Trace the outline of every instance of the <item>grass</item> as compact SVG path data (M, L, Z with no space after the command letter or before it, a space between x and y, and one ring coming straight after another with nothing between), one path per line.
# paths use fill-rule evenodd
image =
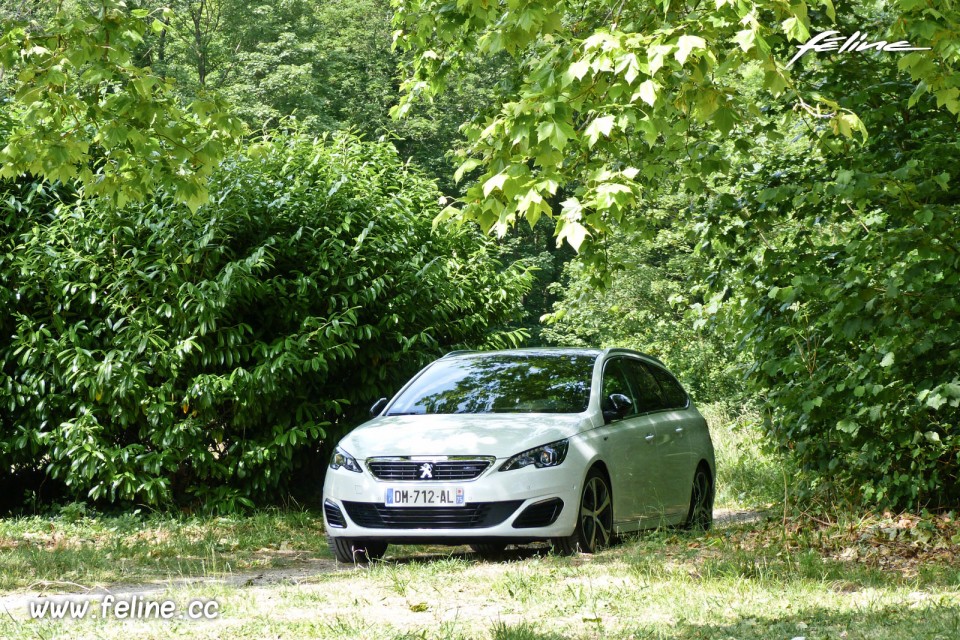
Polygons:
M80 503L64 505L53 515L0 519L0 592L29 587L66 590L112 583L135 583L179 577L210 576L290 566L306 558L330 558L322 531L322 514L303 510L266 510L247 516L225 517L184 516L163 514L105 516L92 513ZM721 406L707 406L703 411L712 427L718 461L717 508L763 508L775 501L782 487L781 462L762 451L759 432L752 426L757 418L748 414L733 415ZM503 597L526 598L523 585L498 584L493 587ZM410 578L398 572L394 589L402 591ZM457 568L433 561L437 571L451 571ZM402 552L412 558L421 550L413 547Z
M502 563L484 562L461 548L436 551L411 560L405 547L374 566L328 573L321 581L248 588L196 585L159 595L182 603L192 597L217 597L222 603L222 618L215 622L125 622L102 620L71 622L29 621L20 616L0 620L0 637L128 637L162 637L171 633L190 638L222 637L247 638L422 638L532 640L607 638L618 640L652 639L759 640L803 637L809 640L899 640L903 638L954 640L960 636L960 565L956 560L920 559L917 564L892 568L869 562L840 560L811 547L773 521L724 527L703 536L667 530L636 536L595 556L558 557L546 552L512 551Z
M108 516L89 514L75 505L69 505L53 517L32 516L0 520L0 590L53 587L67 591L71 585L91 586L109 583L135 583L175 577L221 575L236 572L291 566L304 556L328 556L321 514L307 511L267 510L248 516L221 517L178 516L164 514Z
M742 509L768 508L771 504L782 503L784 495L784 474L789 473L786 460L766 450L760 428L760 416L754 412L721 404L711 404L699 408L709 424L714 445L717 468L717 489L716 504L717 508Z
M957 640L960 630L960 527L950 515L919 517L888 514L857 516L773 518L748 524L725 524L704 535L664 529L627 537L620 545L592 556L557 557L544 548L509 550L503 562L484 562L463 547L391 547L384 562L357 568L337 566L328 555L318 512L268 511L237 518L176 517L165 515L107 517L90 515L74 504L55 516L0 520L0 589L68 591L71 583L85 585L280 569L274 582L173 584L150 594L156 600L171 598L182 606L191 598L217 598L223 615L216 621L29 620L24 606L0 607L0 638L167 638L254 638L516 640L596 639L809 640ZM717 407L706 407L718 452L718 508L766 508L781 495L784 475L779 461L762 451L750 416L729 416Z

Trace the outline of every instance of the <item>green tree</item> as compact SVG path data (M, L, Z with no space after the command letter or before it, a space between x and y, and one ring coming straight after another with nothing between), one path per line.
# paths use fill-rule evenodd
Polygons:
M895 59L857 57L839 65L812 63L804 73L823 88L844 88L843 107L859 109L870 136L864 145L832 139L830 129L815 120L764 141L751 160L739 164L720 195L702 200L703 249L713 257L713 297L707 311L716 312L748 362L747 377L767 406L767 429L773 441L811 473L799 488L857 502L904 508L955 506L960 500L960 410L958 303L960 296L960 248L954 214L960 193L954 179L960 169L955 116L938 107L936 95L911 97L909 81L897 73ZM872 27L869 14L857 21Z
M240 122L225 112L217 101L202 95L185 107L174 97L170 83L136 64L132 52L142 41L152 15L146 10L129 11L122 0L98 0L94 2L63 3L52 9L30 12L26 3L4 7L0 40L0 70L6 79L0 86L0 95L12 117L2 139L0 177L9 179L28 174L48 181L75 182L86 196L106 196L121 206L129 200L143 199L155 189L163 187L173 198L195 208L206 199L206 182L217 163L241 131Z
M486 121L468 126L462 171L480 168L480 176L469 188L459 207L450 207L443 216L470 219L502 235L521 217L535 223L542 214L555 218L557 238L593 255L594 245L614 225L637 227L636 206L664 181L698 194L710 175L729 170L731 147L749 153L757 136L761 109L738 93L740 69L750 63L759 64L770 96L789 95L800 109L819 114L834 132L848 137L866 133L858 116L831 96L797 84L791 70L783 65L795 50L790 43L808 40L812 25L826 29L836 17L832 1L722 0L712 3L670 0L657 3L545 2L538 0L487 1L399 0L398 11L399 43L415 54L415 65L404 85L406 96L396 112L401 115L418 98L441 90L448 75L472 55L511 55L518 78L509 96ZM933 51L908 54L900 63L910 70L918 94L931 93L954 113L960 108L960 76L956 72L960 23L957 9L936 9L919 0L900 0L886 27L892 41L904 37ZM560 203L551 201L561 188L566 190Z
M704 282L710 273L708 260L694 252L694 243L686 231L674 223L672 211L659 210L647 214L658 219L657 229L651 234L615 234L605 246L607 265L606 282L598 281L596 270L579 259L567 263L560 278L551 287L559 297L542 330L543 339L553 344L595 347L617 346L637 349L661 359L674 371L698 403L739 401L743 393L739 374L733 369L737 360L736 352L726 349L722 336L706 327L688 309L700 300L697 283Z
M353 0L346 2L327 0L270 0L253 3L246 0L174 0L169 13L162 14L158 30L147 35L138 49L137 59L160 75L171 77L179 94L186 100L215 91L254 132L275 126L282 120L293 115L314 133L348 130L371 140L389 136L404 156L410 157L439 179L443 190L453 196L452 161L447 155L457 143L459 126L492 103L496 85L503 81L504 58L474 59L450 82L450 89L430 103L419 104L407 119L394 123L388 112L399 102L398 68L405 58L392 48L392 11L388 0ZM164 3L160 0L146 0L142 6L158 13Z

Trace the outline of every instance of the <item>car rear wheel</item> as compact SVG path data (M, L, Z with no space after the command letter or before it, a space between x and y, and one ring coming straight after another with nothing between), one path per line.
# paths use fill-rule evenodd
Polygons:
M713 490L709 472L702 464L697 470L695 474L692 487L691 500L685 528L700 531L706 531L711 528L713 519Z
M584 483L576 525L572 535L553 539L552 544L555 552L561 555L571 555L578 552L592 553L611 544L613 537L613 525L612 494L606 476L594 467L588 474Z
M339 562L355 564L364 563L381 559L384 555L388 546L386 542L371 540L360 540L352 538L332 537L328 536L328 543L331 551Z
M482 558L486 560L495 560L500 559L503 555L507 545L506 543L490 542L492 543L475 543L470 545L470 548Z

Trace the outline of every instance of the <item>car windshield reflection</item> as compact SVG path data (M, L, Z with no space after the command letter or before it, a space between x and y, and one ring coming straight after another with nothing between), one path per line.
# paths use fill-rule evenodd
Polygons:
M438 361L422 375L399 397L386 415L478 413L579 413L587 410L595 355L579 354L559 354L555 355L535 354L510 354L453 358Z

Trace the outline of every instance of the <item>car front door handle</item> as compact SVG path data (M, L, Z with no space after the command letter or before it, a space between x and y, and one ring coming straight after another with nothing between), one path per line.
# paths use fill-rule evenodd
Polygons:
M647 435L644 438L646 442L651 443L653 442L655 438L655 434L652 433Z
M683 427L679 427L675 429L675 433L678 435L682 435L683 431L684 433L684 429Z

